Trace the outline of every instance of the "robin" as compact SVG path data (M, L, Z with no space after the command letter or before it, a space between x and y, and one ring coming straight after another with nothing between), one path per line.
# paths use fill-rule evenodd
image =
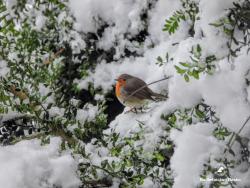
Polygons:
M157 99L165 99L168 97L163 95L153 92L144 81L139 78L126 74L121 74L116 80L116 87L115 92L118 99L123 105L131 108L131 111L135 110L139 108L142 108L146 101L149 100L157 101Z

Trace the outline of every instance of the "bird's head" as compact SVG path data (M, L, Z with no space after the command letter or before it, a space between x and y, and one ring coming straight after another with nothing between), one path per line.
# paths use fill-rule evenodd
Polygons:
M128 79L130 79L134 77L132 76L127 74L123 74L121 75L116 79L115 79L120 86L126 85L125 84Z

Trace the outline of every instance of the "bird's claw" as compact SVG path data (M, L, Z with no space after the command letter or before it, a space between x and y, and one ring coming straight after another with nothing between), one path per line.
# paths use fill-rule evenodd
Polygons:
M143 111L143 107L138 108L138 109L134 107L125 112L125 114L126 114L130 112L137 113L135 114L139 113L138 111L139 109L140 113L145 113L145 111Z

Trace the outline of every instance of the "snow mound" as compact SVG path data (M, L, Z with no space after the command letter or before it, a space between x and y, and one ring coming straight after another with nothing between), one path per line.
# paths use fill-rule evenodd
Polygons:
M22 141L12 146L0 147L0 163L1 167L0 172L0 177L1 187L10 188L17 188L15 187L24 188L47 188L57 186L64 188L75 188L80 185L80 181L76 174L77 166L74 160L71 155L66 153L61 155L59 152L60 144L61 142L59 138L52 138L49 145L41 146L41 142L37 139L29 141Z

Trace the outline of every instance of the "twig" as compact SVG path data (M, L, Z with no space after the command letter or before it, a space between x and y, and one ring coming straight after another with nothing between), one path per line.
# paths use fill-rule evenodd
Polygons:
M148 84L146 84L143 86L137 89L128 96L125 98L123 102L125 103L128 99L129 98L141 90L149 86L150 85L163 81L168 79L172 77L173 76L170 76L166 77L162 79L155 81L152 82Z
M43 132L40 132L42 133L36 133L31 135L23 136L12 141L11 142L10 144L13 145L21 141L25 140L29 140L37 138L40 138L47 133Z
M112 172L104 168L97 165L96 165L89 163L80 163L80 165L91 167L93 167L97 169L101 170L107 173L113 177L117 177L116 178L118 177L121 178L123 177L118 174L122 171L120 171Z
M58 50L54 55L53 53L52 57L50 57L43 62L43 64L48 65L49 64L57 58L57 57L66 49L62 48L60 50L59 48L59 52Z
M248 117L241 128L239 130L237 134L240 134L243 129L247 123L250 119L250 114Z
M235 141L235 136L240 134L243 129L246 125L250 119L250 114L244 123L238 131L237 133L233 133L229 140L228 145L227 143L228 148L226 149L225 149L224 153L232 148L233 145Z
M83 187L79 187L81 188L85 188L85 187L87 184L89 188L101 188L108 187L112 186L112 184L111 180L103 178L103 179L98 180L94 180L90 181L92 180L87 181L83 181L83 183L86 185Z

